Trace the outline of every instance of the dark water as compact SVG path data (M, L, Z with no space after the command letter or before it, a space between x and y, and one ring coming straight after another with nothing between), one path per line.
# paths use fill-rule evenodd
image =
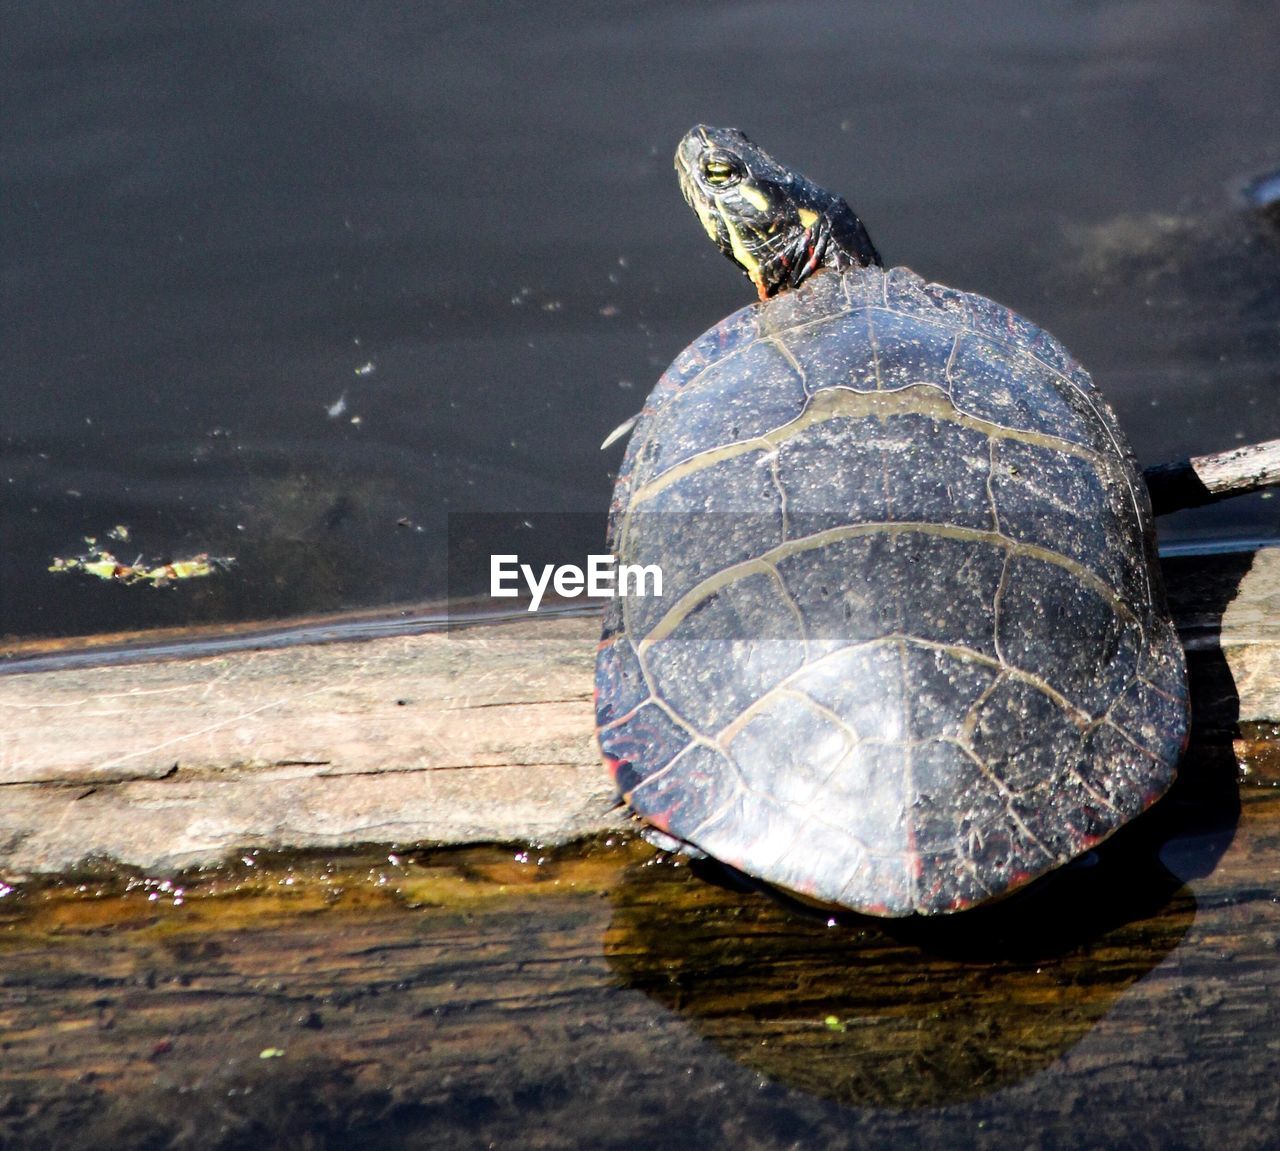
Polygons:
M684 343L749 297L748 286L714 250L680 200L670 166L675 140L694 121L735 124L853 202L888 261L999 299L1049 327L1088 364L1115 402L1144 464L1280 434L1280 235L1244 192L1280 164L1280 11L1258 3L1007 3L982 9L930 5L756 4L467 4L324 6L297 3L8 5L2 16L3 356L0 390L0 635L68 634L439 599L444 590L446 512L520 511L538 534L540 512L590 512L573 547L596 541L620 449L596 450ZM122 523L131 533L111 549L122 562L233 555L231 570L169 588L125 587L45 569ZM1280 537L1280 503L1255 498L1175 517L1165 525L1169 544Z

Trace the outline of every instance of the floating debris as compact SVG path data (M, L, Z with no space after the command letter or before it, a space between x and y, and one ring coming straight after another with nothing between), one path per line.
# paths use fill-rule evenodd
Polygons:
M336 419L343 415L347 410L347 392L344 390L340 397L331 404L326 406L326 412L330 419Z
M123 563L114 554L98 544L96 537L85 536L84 540L89 549L86 553L69 558L54 557L47 571L54 572L81 572L99 579L130 585L144 583L157 587L168 586L179 581L210 576L235 564L235 557L217 557L203 552L188 558L164 562L145 561L140 554L132 563ZM107 534L109 538L124 541L129 540L129 529L124 525L116 525Z

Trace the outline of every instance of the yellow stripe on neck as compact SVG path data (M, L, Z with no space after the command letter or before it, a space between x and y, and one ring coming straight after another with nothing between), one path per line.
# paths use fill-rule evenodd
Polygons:
M762 299L766 296L760 263L748 250L744 243L740 232L733 222L725 218L724 223L729 236L733 259L743 267Z
M767 212L771 205L768 199L758 188L744 183L739 189L741 196L762 213Z
M708 206L699 201L695 205L696 212L709 238L714 242L718 242L717 222L718 218L714 211Z

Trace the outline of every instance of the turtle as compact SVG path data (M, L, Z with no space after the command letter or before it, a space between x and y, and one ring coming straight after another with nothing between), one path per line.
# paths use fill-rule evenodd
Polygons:
M886 268L849 204L774 159L739 131L698 125L682 138L675 159L681 189L709 236L750 279L760 298L717 323L675 358L635 419L610 506L608 546L617 563L660 572L662 593L608 599L594 673L598 743L619 795L658 843L707 857L805 902L887 918L955 913L1002 897L1080 856L1152 805L1173 783L1189 723L1185 658L1163 596L1149 497L1117 417L1088 374L1046 330L983 296L930 282L905 267Z

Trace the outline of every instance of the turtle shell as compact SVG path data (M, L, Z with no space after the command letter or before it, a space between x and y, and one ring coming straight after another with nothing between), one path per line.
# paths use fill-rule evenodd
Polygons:
M1087 850L1153 803L1171 784L1189 721L1184 656L1163 600L1148 496L1115 415L1086 373L1047 332L985 298L927 283L906 268L820 272L798 289L736 312L684 350L657 384L636 424L616 486L609 544L621 564L659 566L663 593L611 599L595 673L601 750L628 805L658 830L754 877L824 903L890 916L955 911L1003 894Z

